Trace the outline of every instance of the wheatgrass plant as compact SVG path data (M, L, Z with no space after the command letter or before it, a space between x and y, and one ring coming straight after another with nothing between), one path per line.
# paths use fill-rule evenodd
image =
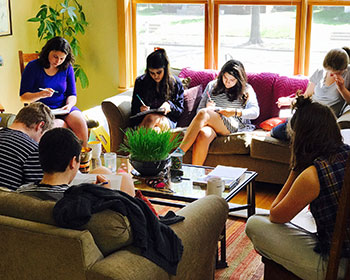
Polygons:
M129 128L125 131L125 138L124 142L120 146L120 151L123 151L129 153L130 159L140 161L158 161L166 159L171 151L176 148L180 144L181 140L179 135L174 136L169 129L167 130L158 132L152 129L143 127L138 127L137 129L133 129Z

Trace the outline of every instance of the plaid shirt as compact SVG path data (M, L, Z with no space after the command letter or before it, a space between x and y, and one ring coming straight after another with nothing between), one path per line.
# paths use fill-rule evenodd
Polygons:
M336 219L338 205L342 188L345 169L347 159L350 153L350 146L345 144L339 147L338 152L333 155L331 159L322 157L317 158L314 162L314 166L316 167L320 184L320 191L319 195L310 205L310 210L316 222L317 227L318 243L314 250L323 255L328 255L331 244L332 237ZM348 235L344 242L342 256L345 257L350 257L350 240ZM350 223L347 230L350 234Z

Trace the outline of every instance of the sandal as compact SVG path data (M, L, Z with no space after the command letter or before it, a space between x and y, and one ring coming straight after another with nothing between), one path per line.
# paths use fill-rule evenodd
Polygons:
M166 185L162 180L158 179L147 179L145 182L147 185L156 189L161 189L166 187Z

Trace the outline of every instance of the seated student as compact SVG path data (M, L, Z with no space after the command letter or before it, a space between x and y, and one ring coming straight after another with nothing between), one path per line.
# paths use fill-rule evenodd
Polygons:
M43 173L39 162L38 145L39 140L46 130L50 129L53 123L54 117L48 107L42 103L34 102L22 108L16 116L15 120L11 126L7 128L0 129L0 187L5 187L11 190L16 190L20 185L39 181L42 179Z
M347 46L342 48L332 49L326 55L323 62L323 69L317 69L310 78L310 81L304 95L306 97L312 97L313 101L330 106L337 117L339 117L350 110L350 107L345 105L350 104L350 50ZM285 122L272 129L271 136L285 141L289 140L288 134L286 131L287 122ZM280 97L277 102L277 107L290 106L294 98L288 97Z
M296 110L289 123L292 144L291 171L289 176L282 189L272 204L269 216L263 216L255 215L249 218L246 225L246 233L253 243L256 250L262 255L278 263L302 279L324 279L336 218L339 199L342 189L346 163L350 154L350 146L343 143L339 127L335 115L329 107L313 101L309 98L298 96L294 106ZM311 233L293 225L289 222L302 210L308 205L316 223L317 233ZM341 266L341 270L344 269L344 260L350 258L350 239L348 234L343 247ZM350 230L349 223L346 230Z
M61 37L57 36L47 41L39 54L39 58L28 63L23 72L20 89L20 98L22 102L30 103L35 101L39 101L47 105L52 109L59 109L66 110L68 113L56 116L55 123L55 127L69 127L83 142L83 146L86 147L88 138L88 130L86 122L80 110L75 105L77 101L77 97L75 79L72 64L74 64L74 58L71 47L68 41Z
M17 192L49 200L58 200L62 198L64 193L68 188L68 184L73 180L77 173L80 165L81 141L77 138L73 132L65 128L54 128L45 133L39 144L39 157L42 168L44 172L44 176L40 182L33 183L24 185L17 189ZM121 190L127 193L131 196L135 195L134 185L130 175L126 173L121 173L122 179L121 186ZM110 187L110 182L102 175L97 175L95 184L100 184L108 188Z
M247 82L247 76L243 64L237 60L229 60L223 66L216 80L209 83L204 92L198 108L197 114L190 124L180 145L176 151L183 154L193 145L192 156L192 164L197 165L202 165L206 159L210 143L215 139L217 135L228 135L239 130L244 130L251 126L249 121L255 119L259 116L260 111L256 95L253 89Z
M142 126L159 130L166 130L170 128L175 128L184 108L184 90L181 81L170 73L169 61L166 53L164 49L159 49L151 53L147 58L147 62L146 73L136 78L133 94L131 108L131 115L132 115L152 109L163 109L164 114L151 113L139 118L135 118L131 119L132 126Z

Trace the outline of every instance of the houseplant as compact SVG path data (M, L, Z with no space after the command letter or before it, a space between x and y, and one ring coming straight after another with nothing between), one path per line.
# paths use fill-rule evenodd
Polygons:
M130 158L131 165L143 176L151 176L158 175L170 162L170 158L169 156L170 152L178 146L180 142L180 135L175 136L168 130L158 132L152 129L143 127L139 127L135 129L128 128L125 132L125 138L124 143L120 145L120 150L128 153Z
M68 40L72 48L73 53L75 57L81 56L81 50L78 39L78 34L85 34L85 26L89 25L86 20L82 5L81 6L77 0L65 0L54 8L45 4L41 5L39 10L35 17L28 19L28 22L36 22L40 24L38 28L38 36L39 40L48 40L56 36L61 36ZM79 79L81 84L82 88L86 88L89 84L87 76L85 72L79 64L74 64L73 66L76 79Z

